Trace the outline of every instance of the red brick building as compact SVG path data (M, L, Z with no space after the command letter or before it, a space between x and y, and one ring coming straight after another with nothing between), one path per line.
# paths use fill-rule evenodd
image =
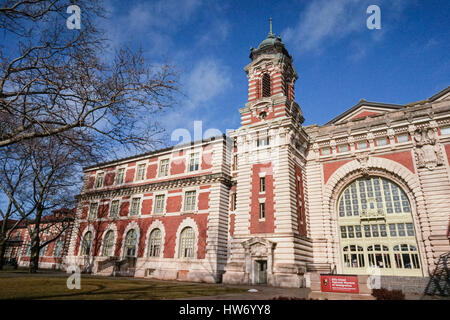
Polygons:
M324 125L303 126L303 112L295 99L294 83L298 77L291 57L281 39L270 32L266 39L250 53L251 62L245 67L249 82L248 101L240 110L242 126L228 135L95 165L84 169L85 181L78 199L77 217L67 261L97 274L123 274L151 278L234 283L267 283L271 285L300 287L307 285L311 273L337 272L347 274L368 274L375 268L382 276L407 277L426 277L440 255L450 250L447 228L449 219L447 200L450 196L450 86L425 100L403 105L362 101Z

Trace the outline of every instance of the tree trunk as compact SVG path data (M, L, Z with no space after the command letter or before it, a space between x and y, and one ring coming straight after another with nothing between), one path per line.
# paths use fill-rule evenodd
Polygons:
M31 244L30 262L29 267L29 273L36 273L39 267L39 263L40 243L40 239L38 235L38 228L35 227L33 231L30 236Z
M3 270L3 267L5 262L4 257L6 249L6 240L7 239L4 238L0 239L0 270Z

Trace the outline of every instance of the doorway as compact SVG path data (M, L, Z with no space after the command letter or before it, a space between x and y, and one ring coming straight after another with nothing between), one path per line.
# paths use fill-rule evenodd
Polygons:
M267 284L267 261L265 260L256 260L255 263L255 269L256 271L255 276L256 284Z

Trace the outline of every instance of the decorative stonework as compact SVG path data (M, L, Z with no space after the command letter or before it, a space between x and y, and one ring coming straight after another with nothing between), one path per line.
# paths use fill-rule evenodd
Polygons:
M442 154L440 145L438 141L437 128L419 128L414 131L413 140L414 147L417 165L420 168L426 167L427 169L432 170L437 166L443 165L444 159Z

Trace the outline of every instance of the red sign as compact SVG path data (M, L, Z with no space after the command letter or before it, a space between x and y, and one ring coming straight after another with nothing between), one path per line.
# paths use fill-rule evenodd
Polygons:
M358 276L330 275L320 275L321 283L321 292L329 292L350 293L359 293L358 280Z

